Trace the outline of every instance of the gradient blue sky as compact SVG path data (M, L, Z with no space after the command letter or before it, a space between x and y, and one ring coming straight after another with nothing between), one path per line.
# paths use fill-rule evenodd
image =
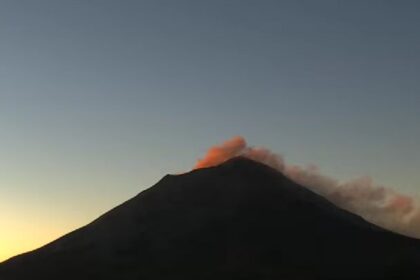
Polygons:
M316 163L327 174L343 179L368 174L377 181L403 192L419 194L420 146L419 108L420 104L420 5L418 1L181 1L36 0L1 0L0 9L0 259L40 245L87 222L154 183L165 174L188 170L208 147L234 135L244 135L250 144L261 145L283 154L290 163Z

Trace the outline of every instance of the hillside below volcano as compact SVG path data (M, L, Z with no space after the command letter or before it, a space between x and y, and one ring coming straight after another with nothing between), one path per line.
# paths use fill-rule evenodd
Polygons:
M420 279L420 241L382 229L349 212L339 208L320 196L290 180L281 173L269 167L245 158L234 158L218 166L196 170L182 175L167 175L155 185L106 213L91 223L37 250L20 255L0 264L0 280L41 279L87 280L92 279L205 279L211 280L230 279L280 279L284 280L335 279Z

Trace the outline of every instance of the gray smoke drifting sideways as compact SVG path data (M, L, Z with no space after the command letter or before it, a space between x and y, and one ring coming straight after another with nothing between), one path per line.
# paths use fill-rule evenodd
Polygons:
M211 147L205 156L196 163L194 169L209 167L218 165L236 156L242 156L265 164L281 172L294 181L325 197L338 206L361 216L371 222L388 229L397 232L413 237L420 238L420 211L418 199L410 196L399 193L390 188L375 184L371 178L367 177L359 178L345 182L341 182L329 176L322 174L318 168L314 165L307 166L303 167L295 165L288 165L281 156L265 148L248 146L244 138L240 136L236 136L219 145Z

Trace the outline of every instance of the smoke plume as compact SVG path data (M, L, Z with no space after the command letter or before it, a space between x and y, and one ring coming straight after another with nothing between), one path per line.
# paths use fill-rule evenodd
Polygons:
M236 156L242 156L265 164L281 172L294 181L325 197L338 206L361 216L371 222L390 230L414 237L420 238L420 214L419 201L413 197L399 193L390 188L376 184L371 178L367 177L359 178L345 182L341 182L331 177L322 174L316 166L312 165L303 167L295 165L287 165L281 155L276 154L265 148L248 146L244 138L239 135L219 145L210 148L205 156L197 162L194 169L209 167L218 165Z

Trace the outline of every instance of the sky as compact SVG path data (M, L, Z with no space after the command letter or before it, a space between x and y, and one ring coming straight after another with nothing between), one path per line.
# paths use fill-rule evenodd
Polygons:
M317 1L179 0L121 1L99 0L1 0L0 8L0 260L35 248L87 223L101 214L155 183L165 174L189 171L209 147L235 135L243 135L251 145L264 146L282 154L288 162L299 164L316 164L326 173L342 180L369 174L377 182L412 195L420 195L420 127L418 123L420 100L420 32L419 1Z

